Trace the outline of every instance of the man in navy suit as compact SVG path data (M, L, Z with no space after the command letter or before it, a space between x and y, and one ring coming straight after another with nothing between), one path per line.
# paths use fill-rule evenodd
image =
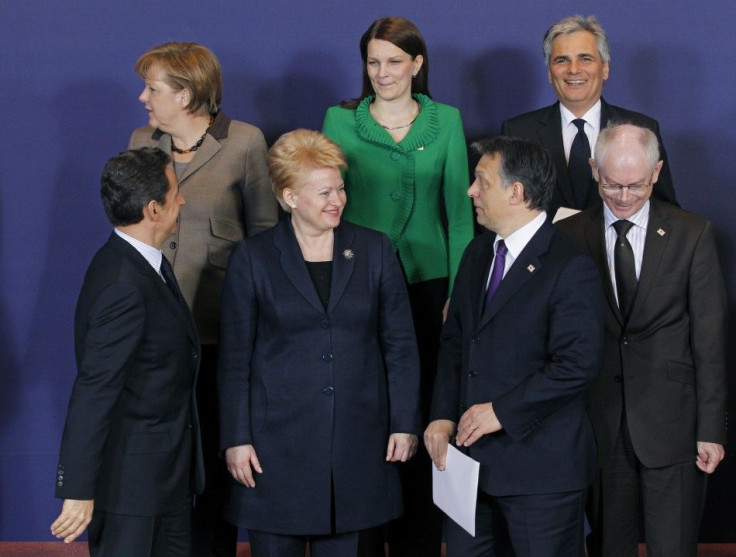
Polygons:
M454 434L456 444L481 463L475 539L450 520L447 524L447 555L464 557L500 555L507 534L516 556L583 555L583 514L586 488L595 475L595 446L592 428L585 407L585 388L598 372L602 342L602 296L595 263L550 223L545 211L554 190L555 169L548 151L527 140L500 137L474 144L481 157L468 193L473 200L478 222L488 230L469 243L459 268L441 340L440 360L425 443L437 469L444 470L448 443Z
M606 297L604 354L600 373L589 389L590 412L597 440L601 477L591 491L589 517L593 531L587 541L590 556L624 556L637 554L640 516L643 512L648 555L695 556L707 474L713 473L725 454L727 377L726 358L727 299L711 223L702 218L650 197L663 167L655 135L648 129L628 124L607 126L600 134L591 165L602 199L597 205L558 223L558 227L572 236L597 261ZM623 251L629 252L629 264Z
M115 229L107 242L96 254L86 274L75 313L75 343L78 371L70 400L57 471L56 496L64 500L62 512L51 526L52 534L68 543L79 537L89 523L89 548L91 556L188 556L191 552L191 504L193 492L202 490L204 479L194 389L201 350L194 323L171 270L159 247L176 228L182 198L169 156L159 149L145 148L122 153L109 161L103 170L101 196L108 217Z
M661 140L657 121L639 113L608 104L602 97L603 84L609 76L610 49L605 31L594 17L571 16L559 21L546 32L543 43L543 50L550 80L559 101L550 106L520 115L503 122L501 130L502 135L526 138L539 143L550 151L557 171L557 185L547 212L553 217L560 206L581 210L598 202L597 186L592 178L587 162L599 132L610 120L627 121L650 128L658 137L663 166L654 194L657 198L677 204L665 150ZM580 129L576 123L583 124L584 135L580 136L580 148L585 155L575 157L580 152L574 144ZM581 164L578 172L574 168L575 159Z

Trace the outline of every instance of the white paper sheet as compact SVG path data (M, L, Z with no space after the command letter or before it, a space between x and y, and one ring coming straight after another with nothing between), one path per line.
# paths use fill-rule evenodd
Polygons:
M552 222L555 223L560 220L567 218L576 214L581 211L576 209L565 207L560 207L557 211L554 217Z
M435 504L453 520L473 537L475 536L475 520L479 471L479 463L449 444L446 460L446 469L440 473L432 463L433 483L433 499Z

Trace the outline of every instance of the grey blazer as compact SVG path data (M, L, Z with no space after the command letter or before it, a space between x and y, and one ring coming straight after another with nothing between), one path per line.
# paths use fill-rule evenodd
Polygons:
M179 181L180 188L186 201L180 212L180 222L177 232L167 239L162 249L172 264L183 295L191 308L202 344L216 344L219 336L219 314L221 286L230 255L236 244L245 238L273 226L278 218L277 202L271 188L267 167L267 146L261 130L249 124L232 120L220 110L194 158L187 166ZM171 154L171 137L160 130L147 126L134 130L128 146L132 149L148 146L158 147Z

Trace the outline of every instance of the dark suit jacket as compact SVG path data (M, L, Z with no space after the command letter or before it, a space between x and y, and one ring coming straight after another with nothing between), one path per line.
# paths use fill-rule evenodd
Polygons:
M536 142L548 149L552 156L556 168L557 184L548 212L553 218L560 206L581 209L594 205L600 200L597 184L591 178L591 186L587 204L583 206L576 205L573 189L569 178L562 137L560 107L559 101L553 105L517 116L502 123L501 134L507 136L518 137ZM653 196L676 205L677 203L666 153L659 131L659 126L657 121L639 113L611 105L601 98L601 117L600 130L604 129L609 121L624 121L651 129L656 135L659 141L660 157L664 163L653 191Z
M465 251L456 280L448 316L441 336L440 361L433 397L431 419L448 419L457 423L461 415L473 404L492 402L503 430L482 437L469 448L469 455L481 463L481 488L494 496L551 493L584 489L593 478L595 471L595 451L593 431L585 409L585 388L598 371L602 339L602 295L595 265L573 242L560 234L548 220L533 237L508 271L487 308L483 309L486 283L493 254L494 233L487 232L475 238Z
M97 253L86 274L75 313L75 343L78 371L69 404L59 459L56 496L65 499L95 499L95 510L132 515L151 516L177 510L190 501L193 488L202 489L204 480L199 440L198 420L193 395L199 357L199 343L191 314L184 303L180 303L146 260L129 244L114 233Z
M167 239L162 249L173 267L182 292L192 310L202 344L216 344L218 338L221 285L232 250L242 239L272 227L277 221L277 203L271 189L267 166L267 146L261 130L249 124L232 120L220 110L202 144L180 178L179 185L186 202L181 208L177 232ZM145 146L158 147L171 155L171 137L160 130L147 126L133 131L128 147L133 149Z
M627 323L621 320L612 286L606 254L602 203L558 223L559 228L568 233L591 254L598 265L606 298L604 355L601 371L589 390L590 410L597 437L600 463L604 462L613 449L617 436L624 404L633 446L640 461L648 467L660 467L695 460L697 440L724 444L726 440L726 394L725 342L727 311L727 299L710 222L652 198L638 289Z
M387 236L344 221L335 231L331 289L327 311L319 300L288 218L272 229L250 238L236 248L224 282L218 384L220 395L222 449L252 443L263 469L253 490L233 482L225 518L247 528L283 534L330 534L331 492L334 487L335 523L339 534L381 524L402 514L402 500L397 465L384 461L390 433L419 433L418 397L419 365L412 320L404 279Z

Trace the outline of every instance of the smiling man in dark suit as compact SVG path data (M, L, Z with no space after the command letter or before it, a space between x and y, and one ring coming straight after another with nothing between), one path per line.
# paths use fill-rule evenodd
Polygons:
M471 241L462 258L441 340L440 357L431 410L431 422L425 432L425 443L437 469L444 470L449 439L456 434L456 443L481 463L475 539L451 521L447 520L447 555L464 557L504 555L506 533L499 534L494 525L506 523L516 557L548 555L582 556L585 489L595 475L595 449L593 432L585 407L585 389L598 371L602 339L602 299L600 281L593 261L567 237L556 231L545 212L554 184L554 168L548 151L527 140L500 137L473 145L481 155L469 193L475 207L478 223L489 230Z
M599 268L606 298L604 355L601 371L589 390L590 412L597 438L601 480L594 490L588 513L593 530L588 547L590 555L636 555L642 500L647 548L650 555L695 556L706 474L712 473L723 458L726 435L726 391L725 342L727 299L710 222L651 197L652 188L663 168L655 135L648 129L628 124L612 124L600 133L591 165L603 202L557 224L589 251Z
M191 552L191 504L193 492L202 489L203 477L198 421L193 395L199 360L199 341L189 309L184 302L170 266L160 251L161 243L176 229L180 206L184 204L168 154L158 149L146 148L123 152L109 161L103 170L101 194L106 213L115 229L105 245L96 254L86 274L75 313L75 346L78 371L70 400L57 471L56 496L64 500L62 512L51 527L52 534L68 543L79 537L89 523L89 548L91 556L188 556Z
M663 165L654 193L657 198L677 204L671 176L657 121L639 113L608 104L601 96L604 83L609 78L610 64L610 49L605 31L593 16L584 17L577 15L563 19L551 27L544 36L543 51L548 69L549 82L553 85L558 101L553 105L517 116L503 122L501 131L503 135L525 138L539 143L551 152L557 172L557 184L548 211L552 217L560 207L583 209L597 203L597 187L591 176L588 160L599 132L610 121L627 121L650 128L658 137Z

